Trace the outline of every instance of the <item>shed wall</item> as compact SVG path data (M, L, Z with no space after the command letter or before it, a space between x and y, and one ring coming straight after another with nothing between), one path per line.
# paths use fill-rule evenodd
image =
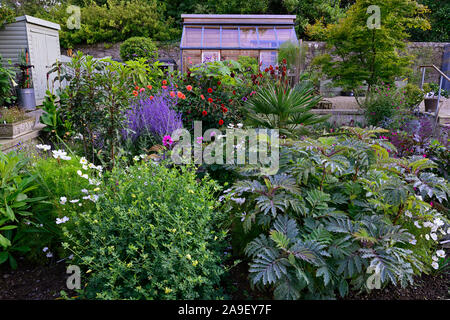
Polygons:
M5 25L4 29L0 30L0 52L6 64L9 58L13 64L18 63L19 53L28 47L27 40L26 24L25 21L21 21Z

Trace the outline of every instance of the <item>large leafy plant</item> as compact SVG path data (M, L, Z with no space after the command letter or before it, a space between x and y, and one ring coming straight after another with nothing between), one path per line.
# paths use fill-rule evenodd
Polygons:
M369 290L374 279L382 286L392 283L404 286L413 281L413 275L430 270L439 235L447 232L448 221L425 201L432 200L439 203L445 202L450 192L447 181L428 170L436 165L424 157L399 159L389 157L387 149L396 150L393 146L378 135L385 134L386 130L374 128L368 130L346 127L337 135L299 141L282 149L279 172L275 175L243 180L236 183L227 193L229 208L242 222L243 230L250 234L261 233L249 242L242 237L241 243L247 256L251 259L249 272L252 283L258 286L271 286L276 298L285 299L312 298L331 298L338 292L344 297L350 289Z
M27 159L13 151L7 154L0 152L0 252L0 264L9 260L10 266L14 269L18 266L14 255L19 254L23 254L30 250L29 246L20 244L21 242L33 226L32 222L34 218L32 210L32 205L44 199L44 197L30 197L31 191L39 186L35 183L36 176L28 174L24 169L27 163Z
M317 105L322 98L314 94L314 89L312 84L308 81L302 81L293 88L279 82L258 89L254 97L249 100L244 110L248 121L252 126L274 129L279 129L281 134L291 136L297 136L306 132L306 126L326 121L327 117L315 115L309 111Z

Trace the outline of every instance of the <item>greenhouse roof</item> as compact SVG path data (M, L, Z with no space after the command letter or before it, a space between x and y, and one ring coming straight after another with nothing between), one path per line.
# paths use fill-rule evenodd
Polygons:
M214 15L192 14L183 14L183 32L180 49L278 49L282 43L287 41L296 42L297 38L294 28L295 15Z

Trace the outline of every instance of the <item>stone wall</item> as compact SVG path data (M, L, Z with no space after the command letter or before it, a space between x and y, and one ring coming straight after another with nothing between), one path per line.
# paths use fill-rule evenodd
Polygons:
M408 51L416 57L414 62L413 71L415 69L413 82L418 82L421 78L421 73L417 66L427 64L433 64L442 69L444 49L445 45L450 45L450 43L422 42L413 42L408 45ZM74 50L80 50L87 54L92 55L99 58L109 56L116 60L120 60L120 43L110 44L99 43L101 44L77 46ZM180 68L181 57L179 45L179 41L174 41L170 43L157 43L160 58L170 58L174 59ZM309 41L304 41L308 48L306 59L307 65L310 64L314 57L327 52L325 42ZM438 75L430 70L427 70L426 82L433 81L438 81ZM62 49L62 54L67 54L66 50Z

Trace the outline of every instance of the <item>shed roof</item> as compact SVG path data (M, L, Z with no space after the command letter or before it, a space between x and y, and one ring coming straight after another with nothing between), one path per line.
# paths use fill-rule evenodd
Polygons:
M258 24L287 25L293 25L296 18L296 15L260 15L246 14L248 15L240 14L182 14L181 17L183 21L183 24Z
M25 22L29 23L45 27L57 30L61 30L60 25L52 22L34 17L28 15L24 15L16 18L16 22L23 21L27 21Z

